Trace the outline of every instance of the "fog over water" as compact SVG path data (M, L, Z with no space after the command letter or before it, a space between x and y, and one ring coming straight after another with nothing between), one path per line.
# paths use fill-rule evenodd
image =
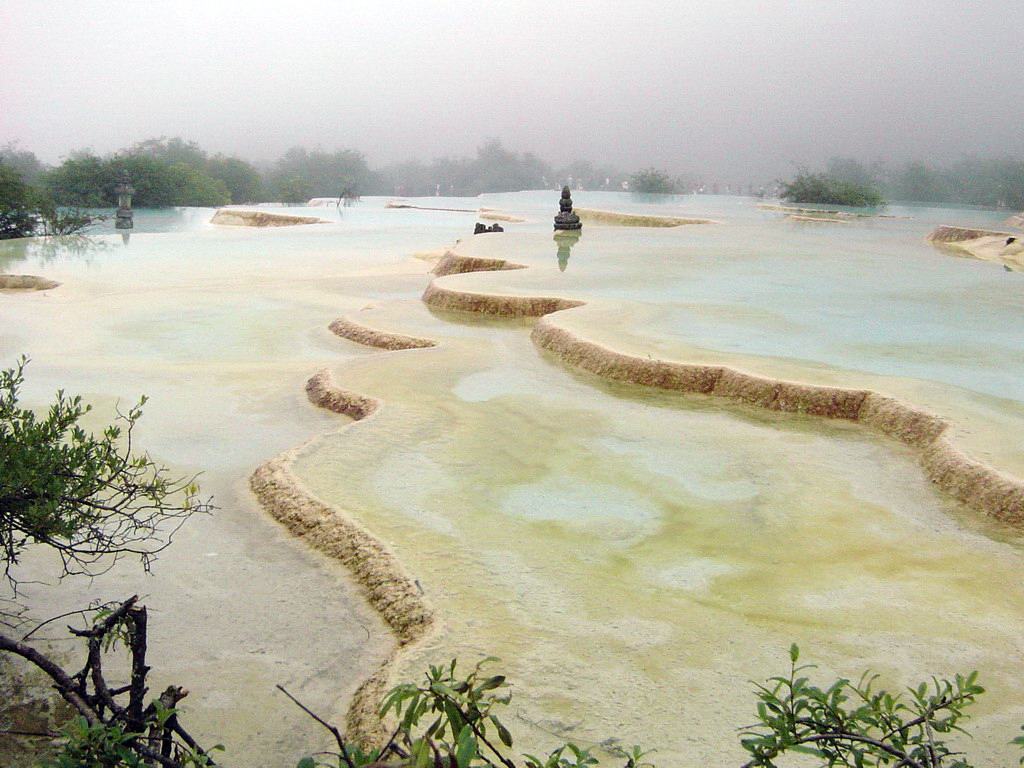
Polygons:
M210 150L269 160L295 144L361 150L373 166L406 158L468 155L489 136L557 163L583 158L631 169L652 163L677 173L787 175L795 162L814 165L835 154L871 159L947 161L966 155L1024 155L1024 80L1020 76L1024 19L1019 2L930 0L820 0L616 1L469 0L344 2L80 2L76 0L3 0L0 9L0 143L16 140L50 163L76 147L108 152L149 136L180 135Z

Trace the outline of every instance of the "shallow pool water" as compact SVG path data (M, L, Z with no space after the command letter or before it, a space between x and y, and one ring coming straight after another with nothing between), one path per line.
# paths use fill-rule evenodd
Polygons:
M830 673L853 674L870 665L898 685L930 673L977 667L990 671L986 717L979 721L984 754L993 759L1021 710L1018 692L1024 596L1015 575L1024 564L1015 533L997 530L998 544L981 523L932 490L910 451L854 426L725 406L709 398L660 394L573 374L533 349L523 328L485 328L475 337L446 338L442 315L416 324L444 341L441 348L357 361L334 372L341 384L385 399L380 415L309 444L295 468L317 495L349 511L389 541L417 577L442 618L443 630L401 665L404 676L454 654L464 659L497 654L515 681L515 716L529 724L529 746L554 745L553 733L593 746L611 739L658 746L663 764L707 764L725 753L740 761L734 728L750 719L749 680L781 671L790 642L797 642Z
M87 394L102 406L150 394L138 440L157 457L185 471L205 471L225 510L189 525L143 586L129 567L102 580L37 592L55 612L93 595L140 590L203 637L200 645L172 630L159 641L168 670L195 691L188 704L245 764L280 765L320 738L271 689L283 681L325 711L341 712L352 688L387 653L387 636L338 570L305 550L254 508L242 484L257 464L310 438L294 468L317 496L350 512L392 546L437 610L442 628L400 664L402 676L448 657L501 656L515 684L514 711L531 747L569 738L591 746L613 739L657 747L659 765L743 762L734 729L750 721L749 681L783 671L791 641L827 673L854 675L871 666L895 685L978 667L989 689L973 724L979 765L1005 765L1015 755L1006 745L1023 720L1021 535L958 507L927 483L911 450L853 425L763 412L699 396L668 395L573 372L529 341L530 323L427 311L418 298L429 279L427 253L463 238L459 252L510 259L530 269L454 276L441 282L457 290L576 297L588 305L557 315L557 322L623 351L673 359L715 361L791 380L872 387L943 414L971 454L1023 476L1024 283L997 265L951 258L922 242L934 223L999 227L1000 215L977 211L895 209L899 219L863 219L847 225L799 224L743 198L679 197L652 200L612 193L574 193L578 206L720 220L721 224L655 230L588 226L567 255L552 238L549 222L558 196L549 192L407 201L414 205L459 208L490 206L530 219L499 234L470 237L474 214L385 208L381 198L347 208L287 209L332 220L327 224L270 230L212 227L205 212L142 214L128 242L108 234L86 247L27 240L0 245L0 271L48 276L64 285L41 293L0 294L0 359L6 367L22 351L32 355L25 400L42 404L56 387ZM304 378L326 364L340 385L384 400L380 414L356 425L304 402ZM337 338L325 326L341 314L372 327L437 339L436 348L382 354ZM246 745L247 699L261 713L283 716Z

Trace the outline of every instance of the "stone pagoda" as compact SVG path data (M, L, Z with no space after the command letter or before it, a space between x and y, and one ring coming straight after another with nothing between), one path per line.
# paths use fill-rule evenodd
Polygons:
M573 204L569 187L564 185L561 194L561 198L559 202L560 211L554 218L554 230L581 230L582 225L578 216L573 211Z

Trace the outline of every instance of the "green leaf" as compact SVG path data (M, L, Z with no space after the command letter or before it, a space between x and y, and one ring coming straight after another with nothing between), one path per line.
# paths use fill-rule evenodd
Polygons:
M433 682L430 686L431 693L432 692L439 695L447 696L453 699L458 699L458 695L452 688L445 684L440 682Z
M459 734L457 741L457 746L455 754L456 762L458 768L469 768L470 763L477 754L477 741L470 726L466 725Z
M434 737L439 738L443 737L443 731L442 722L444 718L442 715L429 726L424 735L427 737Z
M431 751L427 740L423 739L419 739L412 745L411 752L414 759L414 768L427 768L431 761Z
M490 717L498 732L499 738L505 746L511 748L513 745L513 740L510 732L499 720L496 716L492 715Z
M482 691L494 689L500 687L505 684L506 677L503 675L497 675L486 680L479 686L477 687L477 691Z

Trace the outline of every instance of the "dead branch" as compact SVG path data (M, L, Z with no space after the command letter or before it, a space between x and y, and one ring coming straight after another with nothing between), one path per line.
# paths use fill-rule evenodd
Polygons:
M131 737L123 743L150 764L158 764L164 768L186 768L197 765L192 756L199 755L210 766L217 765L181 725L175 707L189 692L184 687L170 686L155 700L145 705L146 678L150 668L145 661L147 646L147 610L138 604L136 595L110 608L87 629L68 628L71 634L86 641L86 660L78 673L71 674L37 649L20 640L0 634L0 650L22 657L44 672L53 682L56 690L89 725L116 728ZM131 678L129 683L111 687L105 677L102 659L118 642L123 643L131 657Z

